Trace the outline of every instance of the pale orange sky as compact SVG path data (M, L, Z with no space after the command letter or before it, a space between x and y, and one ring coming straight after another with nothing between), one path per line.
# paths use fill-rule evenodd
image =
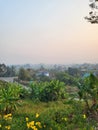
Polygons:
M12 64L37 63L56 64L61 64L84 63L84 62L91 63L98 63L98 28L98 24L93 25L85 21L84 17L88 14L89 10L88 5L88 0L81 1L81 0L46 0L35 0L37 1L29 0L16 0L18 1L9 0L9 2L6 0L2 1L0 1L0 19L1 17L0 24L0 61L1 63Z

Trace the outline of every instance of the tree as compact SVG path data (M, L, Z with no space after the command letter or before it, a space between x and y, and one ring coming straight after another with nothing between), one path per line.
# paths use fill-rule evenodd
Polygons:
M97 112L98 115L98 109L97 111L98 107L98 79L93 74L89 74L91 75L87 77L80 82L79 83L78 85L79 91L78 93L81 100L82 99L85 101L86 105L87 112L90 112L87 114L89 114L93 112ZM89 102L90 99L91 102Z
M24 68L20 68L18 77L20 81L21 80L30 80L30 73L26 70Z
M0 76L5 77L11 77L16 75L16 71L14 66L9 67L11 66L7 66L4 64L0 64Z
M77 82L77 77L76 76L73 72L72 70L72 74L74 74L74 75L75 76L68 74L70 73L64 72L56 72L55 75L55 79L65 83L65 85L68 85L75 86Z
M7 68L5 64L0 64L0 76L2 76L7 72Z
M97 6L98 0L90 0L89 6L91 9L90 13L89 11L89 16L86 16L85 19L92 24L98 24L98 10L97 12L98 8L98 4Z
M8 67L10 66L7 66L7 70L5 74L2 76L7 77L12 77L16 75L16 71L14 66Z
M68 70L68 74L72 76L78 76L80 73L80 71L76 68L69 67Z

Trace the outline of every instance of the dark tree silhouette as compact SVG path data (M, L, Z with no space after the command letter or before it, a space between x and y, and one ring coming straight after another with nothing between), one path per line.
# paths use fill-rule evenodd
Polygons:
M89 8L90 6L89 16L86 16L85 19L92 24L98 24L98 0L89 0Z
M5 64L0 64L0 76L1 76L7 72L7 68Z

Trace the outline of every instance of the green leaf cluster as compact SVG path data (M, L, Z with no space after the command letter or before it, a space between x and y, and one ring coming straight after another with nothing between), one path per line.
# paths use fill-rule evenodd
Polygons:
M20 96L21 90L21 88L15 84L8 83L5 88L1 88L0 91L0 110L1 114L5 113L6 114L11 113L17 109L18 101Z
M64 83L59 81L60 80L53 80L49 82L35 82L31 84L32 94L32 98L36 99L40 99L38 100L46 102L51 101L55 101L61 98L64 98L65 91L65 87Z
M88 77L84 78L79 82L78 86L79 90L78 94L79 94L80 99L83 99L85 101L87 110L90 112L95 112L95 110L98 114L98 109L97 111L98 107L98 80L96 76L95 76L91 73Z

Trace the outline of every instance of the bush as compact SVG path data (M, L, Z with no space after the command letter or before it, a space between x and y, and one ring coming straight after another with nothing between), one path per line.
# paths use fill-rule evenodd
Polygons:
M82 79L80 83L77 84L79 85L77 85L79 89L79 90L78 94L81 100L82 98L85 102L85 105L86 111L88 115L93 114L98 116L98 79L92 74L91 74L87 77Z
M15 84L8 83L5 88L1 88L0 91L0 112L1 114L4 113L6 114L11 113L17 109L17 105L19 104L18 101L20 96L21 90L21 88Z
M65 91L65 87L64 83L57 80L53 80L49 82L41 82L37 83L39 82L34 82L32 85L31 83L32 95L31 94L32 98L36 99L40 99L38 100L46 102L51 101L55 101L59 99L64 98Z

